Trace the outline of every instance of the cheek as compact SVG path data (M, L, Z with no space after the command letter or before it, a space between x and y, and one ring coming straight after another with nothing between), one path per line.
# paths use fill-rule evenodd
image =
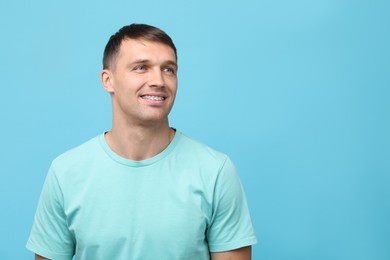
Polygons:
M137 77L131 76L133 77L127 77L121 84L121 92L123 93L130 94L135 93L145 85L146 81L144 78L145 77Z
M172 92L176 92L178 84L177 79L170 78L167 82L168 82L168 87L169 85Z

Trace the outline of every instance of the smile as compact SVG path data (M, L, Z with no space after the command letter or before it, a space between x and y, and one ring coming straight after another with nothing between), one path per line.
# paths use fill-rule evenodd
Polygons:
M165 97L158 96L144 95L146 96L141 96L142 99L145 99L155 101L162 101L166 99Z

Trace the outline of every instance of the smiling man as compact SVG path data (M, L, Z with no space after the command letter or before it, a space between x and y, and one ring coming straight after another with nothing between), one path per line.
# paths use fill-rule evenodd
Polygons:
M106 259L183 259L244 260L251 259L251 247L256 241L244 193L238 176L233 165L227 156L189 138L169 125L168 115L174 103L177 89L177 53L171 38L163 31L155 27L142 24L134 24L124 27L111 37L105 48L101 76L102 85L112 98L112 129L65 153L53 160L42 191L27 248L35 253L35 259Z

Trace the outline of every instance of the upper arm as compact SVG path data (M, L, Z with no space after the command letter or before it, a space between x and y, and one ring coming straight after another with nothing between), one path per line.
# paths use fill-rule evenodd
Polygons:
M36 259L43 259L37 257L42 255L50 259L72 259L74 252L74 238L68 226L67 219L63 204L62 189L52 166L51 167L45 181L43 186L30 235L26 245L27 249L37 254Z
M248 246L255 244L257 242L249 212L245 194L238 175L235 168L230 159L227 159L221 169L215 184L213 195L212 209L210 221L207 229L206 236L210 252L228 252L231 250Z
M251 246L246 246L248 247L243 247L238 249L224 252L212 252L211 255L211 259L214 260L251 260Z
M35 256L34 260L50 260L47 258L45 258L39 255L35 254Z

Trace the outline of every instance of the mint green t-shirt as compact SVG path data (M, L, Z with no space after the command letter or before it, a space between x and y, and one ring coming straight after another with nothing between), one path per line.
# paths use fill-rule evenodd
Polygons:
M210 259L209 252L227 251L254 244L256 240L243 190L239 178L233 165L227 156L189 138L177 131L172 141L166 149L159 154L147 160L137 161L128 160L117 155L107 145L103 134L65 153L54 160L51 166L42 191L27 248L36 253L50 259L58 260L81 259L85 260L114 259L170 259Z

